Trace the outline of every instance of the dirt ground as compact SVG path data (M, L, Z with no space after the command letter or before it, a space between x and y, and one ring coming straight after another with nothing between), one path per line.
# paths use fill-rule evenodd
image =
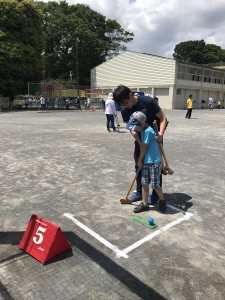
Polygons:
M95 112L73 111L54 111L42 112L32 111L8 113L0 113L0 134L1 138L0 157L1 194L0 231L0 299L64 299L142 299L201 300L208 299L225 300L224 210L225 178L224 164L225 154L225 109L212 111L206 110L193 110L192 119L185 119L186 110L164 110L170 122L165 134L164 147L171 167L175 175L163 177L163 187L167 203L167 213L163 215L157 212L157 205L151 207L150 211L139 214L144 218L153 217L157 225L156 229L150 229L133 220L133 209L137 203L130 205L120 205L119 198L126 195L134 174L133 151L133 140L119 116L121 126L120 133L107 133L104 112L99 110ZM71 250L60 255L44 265L18 247L30 218L32 214L36 214L60 227L64 235L71 245Z

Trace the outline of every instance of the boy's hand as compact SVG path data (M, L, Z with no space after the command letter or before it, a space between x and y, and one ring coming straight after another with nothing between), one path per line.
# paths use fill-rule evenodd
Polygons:
M138 168L141 169L142 169L143 165L142 161L138 161Z

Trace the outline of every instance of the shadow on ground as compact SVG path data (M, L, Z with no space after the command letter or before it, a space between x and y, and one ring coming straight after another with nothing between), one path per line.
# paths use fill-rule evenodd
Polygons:
M90 244L72 232L64 232L64 234L68 240L71 244L73 246L87 256L92 261L97 264L106 271L109 275L113 277L125 286L133 293L137 295L141 299L166 300L166 299L136 277L115 262ZM15 245L19 244L24 232L0 232L0 244L8 244ZM68 257L73 256L72 249L59 255L52 260L46 265L52 264L57 261L65 259ZM2 263L21 256L28 255L24 252L18 249L19 252L0 261ZM6 294L7 290L2 286L0 284L0 290Z
M164 193L165 199L167 200L167 204L172 206L178 209L179 210L177 210L167 207L166 213L164 214L171 214L171 215L180 213L179 209L180 210L187 212L189 208L193 206L193 203L189 201L193 198L192 197L186 194L180 193L171 193L173 194ZM149 207L151 211L158 211L158 203L154 204L156 205L150 205ZM129 205L138 206L139 202L130 204L122 204L125 205Z
M180 193L171 193L173 194L164 193L165 198L167 201L167 203L183 211L187 212L189 208L191 208L193 206L193 202L189 201L193 198L191 196L186 194Z

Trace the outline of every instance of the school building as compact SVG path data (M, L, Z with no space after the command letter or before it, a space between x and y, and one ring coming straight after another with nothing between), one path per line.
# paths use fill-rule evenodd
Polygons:
M122 84L127 86L134 92L143 92L158 97L161 108L168 109L182 109L186 107L186 101L189 95L193 94L194 107L199 109L208 107L208 101L209 97L214 98L215 101L222 100L222 106L224 106L225 94L225 69L217 67L211 67L203 65L185 63L176 61L170 58L162 57L145 53L141 53L132 51L126 51L94 68L91 71L91 89L100 91L102 98L115 89L118 85Z

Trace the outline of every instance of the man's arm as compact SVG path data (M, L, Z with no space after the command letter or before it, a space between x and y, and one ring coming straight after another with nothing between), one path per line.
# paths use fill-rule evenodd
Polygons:
M160 124L160 129L158 135L159 136L156 136L157 141L160 141L158 142L162 141L163 137L166 127L167 123L167 119L166 119L165 115L162 110L160 112L155 115L159 118Z
M136 132L134 131L130 131L131 135L133 136L140 146L141 146L142 143L140 135Z

